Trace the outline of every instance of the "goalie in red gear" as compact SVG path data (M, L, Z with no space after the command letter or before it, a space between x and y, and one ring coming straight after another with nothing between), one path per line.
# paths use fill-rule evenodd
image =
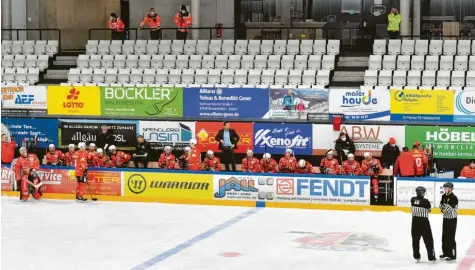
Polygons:
M298 165L295 172L297 174L313 174L315 173L312 165L310 162L306 161L303 159L301 159L298 163Z
M110 145L112 146L109 146L110 155L111 165L112 168L124 168L128 167L128 164L131 159L131 155L121 151L117 151L115 145Z
M87 162L89 167L95 166L94 165L94 161L97 156L97 154L96 145L94 143L90 143L88 147L87 154Z
M64 162L65 156L61 151L55 149L55 145L54 144L50 144L48 148L49 150L46 154L46 161L47 165L54 166L62 166Z
M86 189L87 173L88 164L87 163L87 158L88 154L86 150L86 145L84 142L80 142L78 145L79 150L76 152L75 169L75 174L77 181L76 196L76 200L79 201L87 201L87 199L83 197Z
M99 168L109 168L110 166L110 160L108 156L103 153L103 149L99 148L98 150L97 148L97 154L94 159L93 162L93 166Z
M260 168L259 161L256 157L253 156L253 151L251 150L247 150L247 155L246 157L242 159L242 163L241 167L243 172L251 172L255 173L259 172Z
M377 176L383 171L382 166L379 160L377 159L373 159L370 153L365 151L364 156L365 159L362 161L362 165L361 167L364 175L372 177L371 178L371 182L374 198L378 199L379 191L379 182Z
M20 188L20 198L23 202L29 199L29 194L31 193L35 199L40 199L42 195L39 189L41 185L39 178L37 174L37 170L39 170L40 162L36 155L32 153L28 153L26 147L20 147L20 156L17 160L13 168L18 185Z
M322 159L320 165L320 169L322 174L326 174L333 175L339 174L341 171L338 161L338 160L333 157L334 154L332 150L330 150L326 152L325 158Z
M75 145L73 144L69 144L68 147L68 151L65 155L65 160L66 166L74 166L74 163L76 158L76 154Z
M422 148L421 150L421 146L419 141L414 141L413 145L413 149L410 151L412 154L415 160L416 164L416 172L415 176L418 177L422 177L425 175L428 165L428 159L426 154Z
M291 149L286 149L284 157L282 157L279 161L279 167L278 165L279 172L284 173L295 173L297 162L294 156L292 156L292 152L293 153Z
M345 175L358 176L362 175L362 170L360 164L355 159L354 155L351 153L350 152L347 156L347 160L343 162L343 171Z
M277 173L278 171L278 167L277 163L275 159L271 158L271 154L267 153L265 153L260 161L260 171L263 173Z
M173 170L175 169L176 159L174 155L172 153L172 149L170 146L166 146L164 147L164 151L160 156L158 162L159 167L160 169Z
M197 140L195 139L191 139L189 142L190 153L189 162L188 166L189 164L188 170L195 171L200 171L202 170L201 159L201 154L197 147L196 148Z
M220 171L221 169L220 159L214 156L214 152L212 150L208 150L207 153L207 155L204 161L203 162L203 170L208 171Z

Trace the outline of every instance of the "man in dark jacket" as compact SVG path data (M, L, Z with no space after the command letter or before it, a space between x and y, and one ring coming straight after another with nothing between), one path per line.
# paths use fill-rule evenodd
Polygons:
M398 146L396 145L396 141L395 139L391 137L388 143L383 146L381 159L383 167L388 168L389 168L395 164L397 159L400 155L400 150Z
M114 145L114 137L112 132L109 128L108 126L104 125L102 126L101 127L101 131L97 137L96 147L98 148L102 148L106 154L108 151L108 147L112 145Z
M139 135L137 138L137 143L135 147L135 151L133 155L133 159L135 166L135 168L139 168L139 163L142 163L144 168L147 168L148 163L149 159L148 158L148 154L150 153L151 147L149 143L145 141L143 136Z
M231 163L233 171L236 171L236 167L234 157L234 152L237 147L240 138L236 131L230 128L230 122L224 122L224 128L219 131L215 138L219 145L219 149L222 150L221 162L223 162L227 171L230 171L229 167L229 163Z
M345 160L347 160L347 156L350 152L351 153L355 154L356 150L354 142L351 139L346 133L342 132L341 132L338 139L336 140L335 145L335 149L340 157L340 161L341 163Z

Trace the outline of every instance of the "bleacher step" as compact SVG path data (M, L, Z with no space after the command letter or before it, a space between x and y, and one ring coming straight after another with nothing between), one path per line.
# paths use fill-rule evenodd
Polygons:
M44 75L44 79L49 80L47 79L62 80L67 81L67 75L69 71L68 69L59 69L49 68Z

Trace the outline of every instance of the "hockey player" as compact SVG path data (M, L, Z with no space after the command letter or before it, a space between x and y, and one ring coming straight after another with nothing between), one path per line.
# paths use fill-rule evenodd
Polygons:
M54 166L62 166L64 162L65 157L64 154L60 151L55 149L55 145L50 143L48 148L49 150L46 154L46 159L47 165Z
M184 150L183 154L178 159L178 165L180 169L185 170L189 170L190 165L191 153L191 148L189 147L185 147Z
M265 153L260 161L260 171L263 173L276 173L278 172L278 168L276 160L271 157L271 154L267 153Z
M94 143L90 143L88 147L87 154L88 152L87 158L87 162L89 167L94 166L94 161L97 156L96 145Z
M306 161L303 159L301 159L298 163L298 165L295 172L297 174L313 174L315 173L312 165L310 162Z
M158 162L159 167L160 169L173 170L175 169L176 159L174 155L172 153L172 149L170 146L166 146L164 147L164 151L160 156Z
M76 151L75 150L75 145L73 144L69 144L68 147L68 151L65 155L65 160L66 166L74 166L74 162L76 158L75 155Z
M103 149L99 148L98 150L97 148L97 154L94 158L93 162L93 166L99 168L109 168L110 166L110 160L108 156L103 153Z
M189 164L189 170L196 171L200 170L202 169L201 162L201 154L197 147L196 148L197 142L197 140L195 139L191 139L189 142L190 153Z
M358 175L358 176L363 174L362 173L361 167L358 161L355 160L354 154L350 153L347 156L347 160L343 162L343 172L345 175L349 175L353 176Z
M442 247L443 254L439 257L447 261L451 261L456 260L457 254L455 237L457 225L458 207L458 200L457 196L452 193L454 187L453 183L448 182L443 185L444 191L440 203L440 208L443 215Z
M377 177L383 170L380 161L377 159L373 159L371 154L369 152L365 152L364 154L364 158L365 158L362 162L362 166L361 166L363 174L367 176L371 176L371 182L373 194L375 199L378 199L379 191L379 182Z
M428 159L424 151L425 150L419 149L421 148L420 143L419 141L414 141L413 145L413 149L411 151L416 163L416 174L415 176L419 177L423 177L425 174L427 169L428 163Z
M435 263L436 259L435 255L433 238L430 224L428 216L431 211L431 205L428 199L424 198L426 191L424 187L420 186L416 188L416 197L411 198L412 226L411 230L413 251L413 256L416 261L419 262L421 258L420 252L420 238L422 237L428 253L428 258L431 263Z
M220 159L214 156L214 152L212 150L208 150L207 153L207 155L204 161L203 162L203 170L208 171L220 171L221 169Z
M255 157L253 155L253 151L251 150L247 150L247 155L246 157L242 159L242 165L241 167L243 172L251 172L256 173L260 171L260 167L259 160Z
M131 159L131 157L130 155L126 153L121 151L117 151L115 145L110 145L109 148L110 153L111 167L116 168L120 168L120 167L124 168L128 167L128 164Z
M84 142L80 142L78 145L79 150L76 152L75 169L75 175L77 179L76 200L79 201L87 201L87 199L83 197L84 194L86 189L87 173L87 158L88 154L86 150L86 145Z
M403 151L397 159L394 168L394 172L393 172L395 176L408 177L414 177L416 173L417 169L416 161L411 151L410 153L408 147L403 147Z
M332 150L330 150L326 152L325 156L326 157L321 160L320 167L321 173L324 174L334 175L339 174L341 170L339 166L338 160L334 158L334 154Z
M463 168L461 172L460 177L471 178L471 179L475 179L475 160L471 160L469 165L463 167Z
M295 173L297 162L294 156L292 156L292 152L293 153L291 149L286 149L285 154L285 155L280 159L278 168L279 172L284 173Z
M39 170L40 162L36 155L32 153L28 153L26 147L20 147L20 156L17 160L13 168L18 185L20 188L20 200L25 201L29 199L29 193L31 193L35 199L40 199L42 195L39 187L41 186L39 178L37 174L37 170Z

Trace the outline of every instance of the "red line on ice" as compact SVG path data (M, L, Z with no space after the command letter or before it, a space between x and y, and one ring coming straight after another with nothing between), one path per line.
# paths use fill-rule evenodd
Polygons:
M470 270L473 264L474 266L475 262L475 239L472 243L472 244L468 250L467 251L464 257L458 266L457 270Z

